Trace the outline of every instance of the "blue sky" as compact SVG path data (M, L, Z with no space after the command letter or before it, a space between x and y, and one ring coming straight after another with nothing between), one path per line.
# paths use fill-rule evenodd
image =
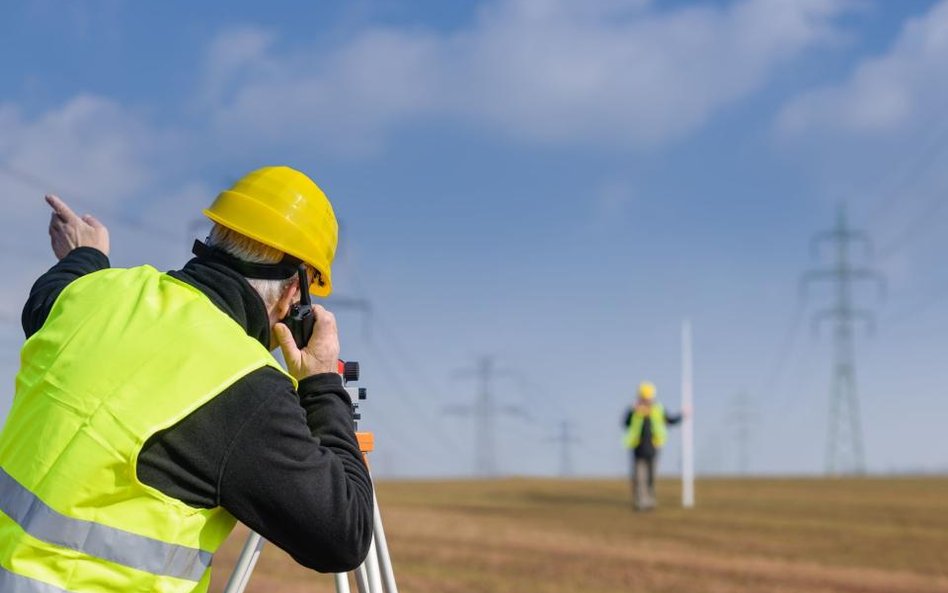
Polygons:
M948 143L948 1L796 0L673 1L625 0L558 1L496 0L485 2L219 3L28 2L6 7L0 26L0 192L10 228L0 239L8 281L0 289L0 368L11 386L0 407L9 405L21 336L16 320L31 283L51 262L42 192L51 190L110 225L114 265L152 264L165 270L182 265L202 207L243 172L265 164L286 163L307 171L326 189L344 226L337 268L337 294L371 301L371 318L339 308L345 356L361 360L369 393L364 425L378 434L377 473L394 476L469 475L473 466L473 422L442 411L474 400L476 385L454 373L488 354L513 373L495 378L495 398L525 414L498 418L497 457L504 474L556 474L560 452L550 439L567 418L582 442L572 448L574 469L581 475L614 475L626 471L618 422L640 379L653 380L669 407L678 407L679 325L686 316L695 325L698 471L733 472L739 466L733 414L737 394L747 391L752 413L750 470L773 474L823 471L831 353L828 331L814 337L808 315L832 303L829 290L814 290L801 305L799 277L820 263L809 251L810 235L832 225L840 201L878 244L875 260L860 260L884 272L890 284L884 301L867 287L856 291L857 302L878 312L878 329L856 341L867 463L872 472L946 469L943 351L948 320L948 273L944 269ZM666 470L677 467L677 442L666 453Z

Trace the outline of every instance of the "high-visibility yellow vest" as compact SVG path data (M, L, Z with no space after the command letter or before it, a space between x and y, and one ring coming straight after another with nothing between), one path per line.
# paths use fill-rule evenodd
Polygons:
M667 431L664 408L659 402L652 402L649 416L651 423L652 442L655 447L662 447L666 441ZM635 449L640 442L645 415L635 409L625 439L625 445L629 448Z
M138 481L136 463L143 444L157 432L172 426L249 372L267 365L280 368L267 349L193 287L147 266L130 269L109 269L86 275L69 284L57 299L43 327L24 343L13 405L0 438L0 591L20 593L206 592L210 580L210 558L232 529L236 520L223 508L194 508Z

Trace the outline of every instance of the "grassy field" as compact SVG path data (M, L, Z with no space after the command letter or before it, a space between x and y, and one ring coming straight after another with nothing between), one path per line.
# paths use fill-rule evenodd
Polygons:
M526 479L440 482L381 482L376 486L401 593L519 592L676 593L799 592L948 593L948 478L860 479L702 479L697 486L697 508L687 512L679 507L679 483L665 480L659 484L660 509L648 514L633 513L625 481L580 481ZM334 591L332 578L302 570L274 546L267 546L247 592L290 593ZM247 532L239 530L216 557L213 592L221 591Z

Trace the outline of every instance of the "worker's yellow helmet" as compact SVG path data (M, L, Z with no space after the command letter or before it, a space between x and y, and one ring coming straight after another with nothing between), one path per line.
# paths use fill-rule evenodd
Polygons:
M655 398L656 392L656 388L654 384L646 381L641 383L638 388L638 395L641 399L646 400L651 400Z
M321 189L305 174L286 166L263 167L246 175L235 183L231 188L220 193L212 205L202 212L214 222L299 259L317 270L322 281L312 283L310 290L315 296L326 297L332 292L331 269L338 241L338 226L331 204Z

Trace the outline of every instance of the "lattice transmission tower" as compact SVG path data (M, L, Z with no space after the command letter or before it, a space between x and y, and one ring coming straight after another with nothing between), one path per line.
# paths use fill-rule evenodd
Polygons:
M835 262L829 267L809 271L804 275L802 285L805 294L807 286L816 281L829 281L835 289L835 305L814 314L813 327L816 332L824 322L833 322L834 352L829 401L825 465L827 474L853 473L860 474L865 471L865 460L860 412L856 381L854 343L854 328L858 322L864 323L871 331L874 325L874 317L871 312L853 305L853 289L856 282L869 281L878 283L881 294L885 289L884 280L879 273L867 267L855 266L850 263L850 244L857 243L863 244L867 257L872 255L872 243L865 232L851 229L847 224L845 208L841 206L834 229L814 235L812 246L814 254L818 255L820 246L826 243L834 245Z
M473 403L468 405L455 405L444 408L446 413L465 416L474 416L474 467L475 475L488 478L496 476L498 472L496 453L496 435L495 431L496 417L501 414L505 414L524 417L526 412L519 406L498 404L493 393L493 381L496 377L513 375L513 371L497 368L492 357L484 356L479 358L475 367L456 371L455 376L460 378L471 377L478 379L479 391Z

